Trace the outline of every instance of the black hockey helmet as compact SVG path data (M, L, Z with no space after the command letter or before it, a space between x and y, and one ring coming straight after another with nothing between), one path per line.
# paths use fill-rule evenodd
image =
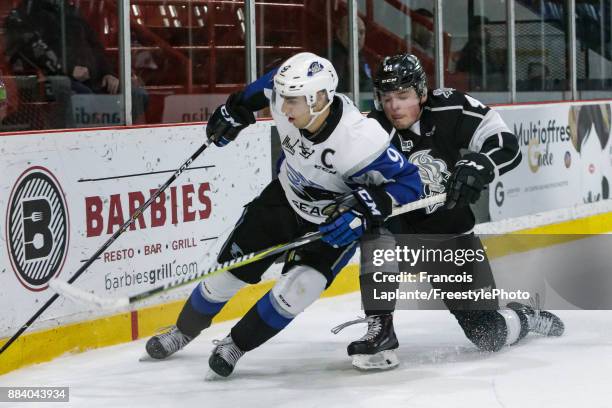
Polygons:
M419 98L427 93L427 80L425 72L418 58L411 54L401 54L399 55L385 57L379 65L373 78L373 82L375 93L375 105L378 110L382 110L382 106L379 97L381 93L414 88Z

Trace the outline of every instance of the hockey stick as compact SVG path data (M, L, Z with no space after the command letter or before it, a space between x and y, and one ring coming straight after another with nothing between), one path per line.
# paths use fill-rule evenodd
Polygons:
M143 205L136 209L127 221L86 261L67 282L63 283L68 286L78 279L97 258L130 226L161 194L166 189L174 182L211 143L208 139L204 144L187 159L173 174ZM0 355L24 332L37 320L39 316L57 300L59 296L57 291L56 292L0 349ZM73 289L78 291L77 287Z
M171 290L197 281L204 277L230 270L250 264L271 256L277 255L302 246L320 239L324 235L320 232L313 232L290 242L277 245L261 251L250 253L214 266L189 277L182 277L158 287L128 297L114 298L104 298L72 286L68 283L57 279L51 281L50 286L58 293L79 303L92 304L102 308L109 309L121 308ZM446 201L446 192L394 208L390 217L413 211L444 202Z

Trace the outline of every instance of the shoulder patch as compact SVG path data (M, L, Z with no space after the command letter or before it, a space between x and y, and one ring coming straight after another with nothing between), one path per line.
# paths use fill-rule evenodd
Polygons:
M433 95L436 96L442 96L448 99L449 98L451 97L455 90L454 88L440 88L433 90Z
M486 107L483 103L467 94L465 96L466 99L472 107L478 108L485 109Z
M453 106L460 106L464 105L465 101L465 96L463 93L452 88L441 88L430 91L428 101L427 99L426 105L432 108L441 108Z

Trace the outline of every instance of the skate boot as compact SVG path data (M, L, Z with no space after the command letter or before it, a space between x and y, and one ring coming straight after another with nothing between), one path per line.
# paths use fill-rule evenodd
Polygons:
M149 339L146 344L146 352L151 358L159 360L166 358L180 350L188 344L192 339L192 338L184 334L175 326L171 326L168 331L162 333L154 336Z
M334 328L332 332L336 334L345 327L355 324L362 323L368 323L368 328L366 334L360 339L349 344L347 348L348 355L352 357L352 363L354 367L363 370L368 370L375 369L384 370L394 368L399 364L399 360L394 350L398 348L399 344L393 328L393 314L382 314L370 316L345 323Z
M529 305L523 304L516 302L507 303L508 308L513 310L518 314L526 317L528 322L528 331L536 333L546 336L561 336L564 331L564 325L560 318L553 313L535 308Z
M215 346L209 359L209 364L210 370L207 376L207 380L213 380L219 377L228 377L233 371L237 362L237 361L246 353L236 346L230 334L227 337L221 340L214 340L213 343Z

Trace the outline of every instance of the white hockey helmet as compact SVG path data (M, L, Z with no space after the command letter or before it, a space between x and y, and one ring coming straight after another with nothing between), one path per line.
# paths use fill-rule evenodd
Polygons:
M338 77L335 69L330 61L326 59L309 52L304 52L295 55L284 62L278 70L274 78L274 85L272 101L273 108L280 112L283 98L290 97L305 96L307 104L313 117L307 127L332 103L338 83ZM317 112L313 111L317 98L318 91L325 91L329 102L324 108Z

